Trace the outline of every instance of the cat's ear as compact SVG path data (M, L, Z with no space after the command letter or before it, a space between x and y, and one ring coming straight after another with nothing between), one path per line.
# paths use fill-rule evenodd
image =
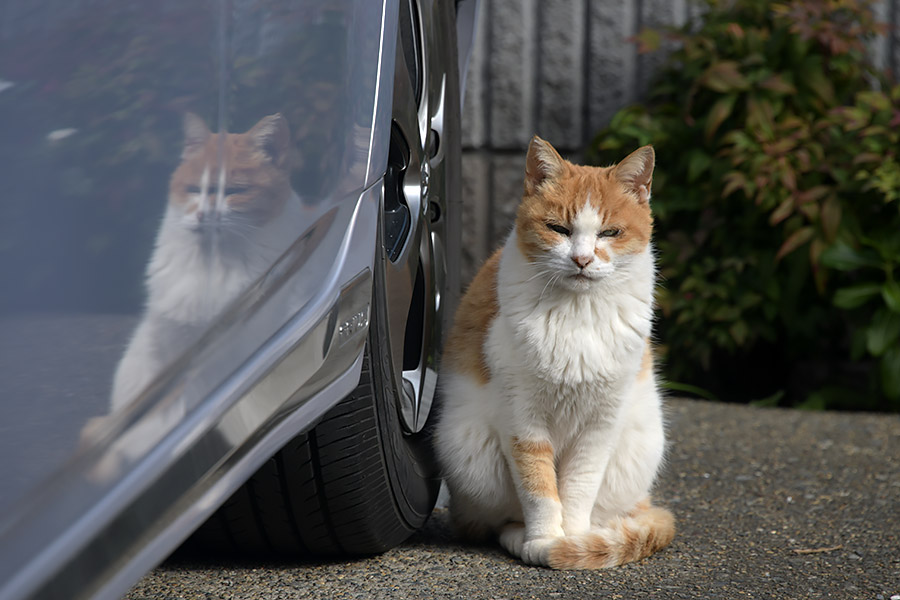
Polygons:
M186 112L183 118L184 139L184 146L182 154L182 158L189 156L204 146L211 133L203 119L197 115L191 112Z
M284 165L289 155L290 141L290 132L288 122L279 112L263 118L252 128L247 133L259 150L263 152L272 163L280 167Z
M547 180L551 180L565 173L565 161L558 153L551 144L535 135L530 143L526 159L525 188L526 194L530 195L535 193L539 185Z
M636 195L640 203L648 203L651 196L652 176L655 163L655 153L652 146L648 145L635 150L614 168L614 175L626 188L630 192Z

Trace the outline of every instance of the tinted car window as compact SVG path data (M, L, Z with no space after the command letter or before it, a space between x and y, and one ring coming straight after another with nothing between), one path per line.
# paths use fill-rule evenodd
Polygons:
M298 239L356 197L366 185L378 46L370 11L350 2L231 1L91 2L6 0L0 26L0 369L0 451L6 465L0 490L0 512L58 469L99 430L109 409L129 407L150 389L163 371L180 368L198 343ZM321 281L308 281L270 321L273 328L300 307ZM324 264L336 257L336 249L303 255ZM250 355L253 345L234 351Z

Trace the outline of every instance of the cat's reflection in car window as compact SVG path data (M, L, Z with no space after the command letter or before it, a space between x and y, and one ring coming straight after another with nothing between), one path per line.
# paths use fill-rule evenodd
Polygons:
M184 119L184 144L181 161L170 179L168 204L146 272L147 299L146 310L117 368L113 385L111 407L116 409L135 397L171 358L202 330L242 291L266 271L296 238L306 220L305 209L290 184L291 140L288 122L280 113L264 117L246 133L212 133L203 120L189 112Z
M184 138L181 160L171 175L167 205L146 270L146 308L116 368L110 401L110 413L124 407L141 394L167 366L206 330L227 306L264 274L312 222L314 209L304 205L291 186L292 147L289 123L280 113L264 117L245 133L213 133L202 118L189 112L183 118ZM163 409L129 432L126 443L109 452L93 474L99 481L118 476L124 460L139 456L159 440L169 425L182 419L187 411L186 399L175 393ZM100 417L90 420L82 432L83 443L102 433L108 417Z

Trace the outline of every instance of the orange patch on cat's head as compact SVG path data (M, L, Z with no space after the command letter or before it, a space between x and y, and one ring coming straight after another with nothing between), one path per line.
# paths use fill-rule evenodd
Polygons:
M620 234L610 240L610 247L616 255L642 252L649 242L652 234L652 217L649 202L655 156L651 146L641 147L616 165L608 167L579 166L563 159L549 143L536 136L532 140L527 154L524 196L517 213L516 230L518 245L525 256L531 259L545 252L559 242L561 234L550 228L552 224L570 229L576 215L585 205L586 201L603 217L604 227L620 230ZM609 256L601 247L595 252L601 260L609 260Z
M181 162L170 179L170 202L180 204L186 214L196 212L197 206L190 201L205 178L210 196L214 197L222 180L225 184L228 210L251 217L261 224L280 214L290 193L290 135L287 121L279 114L265 117L246 133L211 133L203 121L189 112L184 119L185 142Z

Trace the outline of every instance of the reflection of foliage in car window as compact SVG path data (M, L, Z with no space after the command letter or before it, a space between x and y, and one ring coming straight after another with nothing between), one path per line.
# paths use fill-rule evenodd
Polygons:
M165 203L169 176L178 161L182 143L181 116L191 110L217 128L220 66L217 57L217 2L135 2L115 4L55 21L49 18L38 35L29 30L0 39L0 75L15 84L0 94L0 125L8 137L0 143L0 158L6 160L14 179L0 185L20 200L4 210L3 242L0 246L0 276L16 278L27 289L29 307L37 296L48 302L63 302L53 290L66 290L66 304L128 311L141 304L143 268ZM346 50L346 23L338 1L319 15L306 4L276 0L234 1L227 23L229 53L226 128L242 132L265 115L282 111L290 124L295 147L312 150L296 152L294 183L298 193L321 193L309 184L309 175L333 169L342 140L337 139ZM38 250L30 238L34 221L49 213L69 225L65 236L55 236L53 248ZM24 280L15 273L14 259L40 263ZM324 56L318 50L325 41L335 50ZM0 309L17 301L0 297Z
M234 20L236 30L231 87L233 105L237 110L233 116L233 129L241 130L252 125L262 114L283 113L290 125L295 146L293 188L308 199L322 193L323 175L334 171L342 146L338 136L341 126L343 96L342 91L346 85L347 15L343 2L332 2L325 11L311 11L307 5L280 0L254 2L246 14ZM247 31L249 22L254 24L254 31ZM323 53L322 47L330 49Z
M82 290L82 298L68 297L67 301L83 307L127 308L140 302L143 266L164 206L169 173L178 160L180 141L180 113L190 106L210 107L215 96L215 67L210 49L215 31L208 4L196 3L168 8L155 3L133 3L76 15L60 23L49 22L45 31L6 38L0 48L0 71L16 85L0 95L0 118L16 130L17 149L2 145L6 152L20 150L19 167L11 170L21 197L13 235L22 236L6 246L13 255L39 263L39 275L21 284L34 287L33 296L54 290ZM34 219L42 214L56 216L67 222L65 236L56 236L47 256L36 257L29 235L34 235ZM46 135L61 129L75 129L73 134L54 142ZM81 285L58 281L69 276L84 280ZM10 260L5 251L0 259L4 273ZM120 290L110 289L110 282L121 282Z

